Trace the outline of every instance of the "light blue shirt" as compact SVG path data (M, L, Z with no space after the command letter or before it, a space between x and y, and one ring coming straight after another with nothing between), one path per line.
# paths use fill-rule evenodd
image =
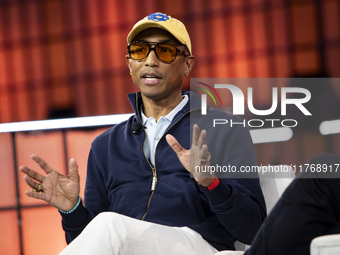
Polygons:
M166 131L175 115L186 105L189 99L187 95L184 95L183 99L169 114L165 116L161 116L157 123L153 117L147 118L141 110L141 115L143 124L146 128L146 140L144 145L144 149L146 156L150 161L153 166L155 165L155 153L156 147L159 141Z

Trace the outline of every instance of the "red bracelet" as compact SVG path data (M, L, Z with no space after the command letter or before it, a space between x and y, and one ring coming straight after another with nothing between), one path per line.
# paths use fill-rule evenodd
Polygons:
M209 190L210 191L217 187L220 182L220 181L215 175L214 181L208 186L207 187Z

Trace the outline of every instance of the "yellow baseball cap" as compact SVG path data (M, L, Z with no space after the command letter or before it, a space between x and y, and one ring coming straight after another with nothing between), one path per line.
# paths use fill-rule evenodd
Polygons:
M189 35L184 24L180 21L165 14L160 12L157 12L152 14L137 22L132 29L128 35L127 40L128 44L130 44L136 35L137 35L142 31L149 28L159 28L167 31L173 35L179 42L185 45L188 49L191 55L191 43Z

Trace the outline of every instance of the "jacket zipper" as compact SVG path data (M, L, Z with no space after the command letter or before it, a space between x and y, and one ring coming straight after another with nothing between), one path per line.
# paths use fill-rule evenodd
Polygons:
M142 221L145 218L148 212L150 206L151 200L153 196L155 189L156 188L158 179L157 178L157 171L155 167L152 167L152 166L148 158L146 157L144 149L144 145L146 140L146 133L145 134L145 138L143 144L143 151L145 158L147 161L151 169L152 169L153 175L152 183L151 188L151 193L149 197L146 210L141 219ZM170 127L166 130L161 138L176 124L181 120L184 116L192 111L199 109L199 108L195 109L190 110L183 114L183 116L178 120ZM138 107L138 98L136 95L136 104L137 114L140 121L142 123ZM146 132L145 130L143 131ZM156 148L157 150L157 145Z
M154 193L157 183L157 173L156 168L152 166L149 160L146 156L144 149L146 138L147 135L145 130L144 129L145 137L143 143L143 153L145 158L153 172L153 177L151 187L151 193L149 197L146 210L141 219L143 221L149 209L152 197ZM138 97L136 92L136 110L139 120L141 124L142 122L140 115L140 111L138 105Z
M149 209L151 200L155 190L157 183L157 175L156 168L152 168L153 173L153 177L151 189L151 193L148 200L147 207L147 208L144 214L141 219L141 220L145 220L144 219Z

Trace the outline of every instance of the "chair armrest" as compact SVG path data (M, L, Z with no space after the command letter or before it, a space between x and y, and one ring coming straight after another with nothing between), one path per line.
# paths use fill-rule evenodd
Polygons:
M221 251L217 253L213 254L216 255L243 255L244 253L244 251L238 251L224 250L226 251Z
M333 234L335 235L330 235L320 236L313 239L311 243L310 250L310 254L313 255L327 255L340 254L340 234Z

